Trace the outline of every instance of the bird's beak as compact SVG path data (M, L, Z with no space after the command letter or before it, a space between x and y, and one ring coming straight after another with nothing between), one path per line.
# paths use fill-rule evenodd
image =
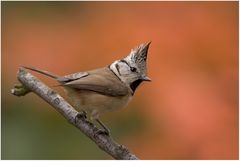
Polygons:
M144 81L151 81L151 79L149 77L145 76L141 79Z

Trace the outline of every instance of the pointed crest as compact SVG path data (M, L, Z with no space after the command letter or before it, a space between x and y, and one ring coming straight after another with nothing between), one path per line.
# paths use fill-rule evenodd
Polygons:
M129 59L133 62L136 63L136 64L143 73L146 73L146 62L148 51L149 46L151 43L150 41L149 43L143 44L140 45L131 50L130 54L124 59Z

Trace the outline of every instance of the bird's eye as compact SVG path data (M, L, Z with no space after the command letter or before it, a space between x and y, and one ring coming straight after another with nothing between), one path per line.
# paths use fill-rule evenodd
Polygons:
M130 67L130 69L132 72L136 72L137 69L134 67Z

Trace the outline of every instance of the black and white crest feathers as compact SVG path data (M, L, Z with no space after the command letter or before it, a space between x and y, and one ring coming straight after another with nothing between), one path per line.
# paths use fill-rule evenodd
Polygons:
M141 72L145 73L147 72L146 63L148 51L149 46L151 42L148 42L150 43L142 44L140 45L131 50L130 54L125 58L125 59L131 62L134 62L138 67L141 71Z

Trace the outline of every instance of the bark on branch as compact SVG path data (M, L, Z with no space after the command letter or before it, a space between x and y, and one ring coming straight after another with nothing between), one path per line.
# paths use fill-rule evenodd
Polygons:
M96 126L84 118L80 118L76 117L76 116L78 112L69 104L56 92L47 86L42 82L38 79L22 68L20 68L17 75L18 80L20 81L22 85L15 85L14 89L12 89L11 93L17 96L23 96L29 92L33 92L47 102L53 107L66 119L73 125L80 130L93 141L98 145L98 147L116 159L131 160L136 160L138 159L134 154L130 153L128 149L125 147L117 143L109 136L102 134L97 133L98 129Z

